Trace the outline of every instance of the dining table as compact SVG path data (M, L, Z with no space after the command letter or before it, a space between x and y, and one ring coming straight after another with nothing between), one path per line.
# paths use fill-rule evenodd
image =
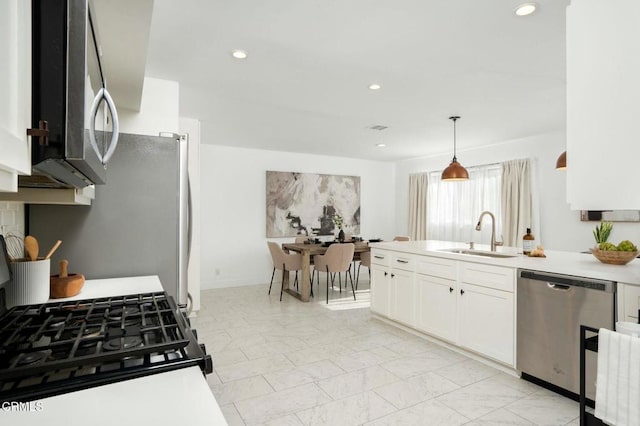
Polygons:
M312 256L324 254L330 246L330 244L324 243L313 244L305 243L285 243L281 246L286 253L295 252L302 254L302 266L301 277L299 278L300 286L299 292L289 286L289 273L284 274L283 281L283 291L304 302L310 302L311 284L311 260ZM370 251L369 241L345 241L345 243L352 243L355 245L354 254L354 260L358 260L361 253ZM340 244L340 242L331 242L331 244Z

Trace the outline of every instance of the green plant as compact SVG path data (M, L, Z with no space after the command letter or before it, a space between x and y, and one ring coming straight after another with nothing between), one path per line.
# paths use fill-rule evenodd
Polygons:
M593 234L597 244L603 243L607 241L614 225L610 222L606 222L602 221L600 225L595 227Z
M332 219L333 219L334 224L341 230L343 227L343 217L338 214L334 214Z

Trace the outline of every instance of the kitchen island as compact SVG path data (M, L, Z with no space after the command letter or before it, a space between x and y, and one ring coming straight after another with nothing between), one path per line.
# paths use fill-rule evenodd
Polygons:
M455 242L428 240L426 241L392 242L371 243L372 249L381 249L404 253L429 256L513 268L528 269L540 271L615 281L640 286L640 259L636 259L626 265L612 265L602 263L591 254L585 253L545 250L546 258L527 257L513 247L498 247L496 252L516 256L495 258L454 253L442 250L457 248L462 249L469 249L469 244ZM475 250L490 251L490 246L475 244Z
M226 421L199 367L188 367L63 394L25 403L10 404L6 401L0 409L0 423L14 426L25 425L50 424L81 425L89 423L93 425L132 424L154 424L225 425ZM80 294L71 298L55 299L55 301L79 300L122 295L162 291L162 286L157 276L93 280L87 280Z
M452 348L473 356L478 356L514 371L516 363L516 311L518 270L522 269L587 278L616 281L618 289L618 319L636 322L640 291L640 261L636 259L624 266L603 264L590 254L548 251L545 258L528 257L509 247L498 247L497 252L490 252L489 246L478 245L469 251L469 244L441 241L378 242L372 244L371 287L371 310L381 318L437 340ZM460 253L462 249L472 254Z

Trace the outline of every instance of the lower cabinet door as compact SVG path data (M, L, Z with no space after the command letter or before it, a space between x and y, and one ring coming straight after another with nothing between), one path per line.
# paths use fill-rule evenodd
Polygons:
M371 266L371 309L372 311L384 316L390 317L391 293L391 280L388 268L382 267L373 263Z
M618 297L621 303L620 303L618 311L618 317L619 321L623 321L637 323L639 322L638 317L638 312L640 308L640 286L618 283Z
M391 271L392 293L392 298L393 308L391 314L393 319L415 328L416 318L416 297L414 273L407 271L395 269Z
M456 337L457 307L457 294L455 281L453 280L418 274L416 280L418 306L417 311L417 328L428 333L448 341L455 343Z
M458 297L459 301L459 345L467 348L510 365L514 367L514 293L466 284L461 284Z

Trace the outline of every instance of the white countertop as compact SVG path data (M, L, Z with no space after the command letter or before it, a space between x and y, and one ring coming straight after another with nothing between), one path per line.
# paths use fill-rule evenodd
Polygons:
M0 408L0 424L15 426L53 425L83 425L102 426L125 425L187 425L191 426L206 425L226 425L226 421L198 366L152 375L56 396L32 402L30 407L31 411L8 411L4 408Z
M158 276L153 276L144 276L104 279L86 280L79 294L73 297L56 299L50 299L49 302L62 301L68 301L116 296L132 294L147 293L164 291Z
M0 407L0 425L31 426L46 424L55 425L84 425L89 424L97 426L130 425L171 425L182 424L191 426L204 425L227 425L226 421L199 367L190 367L96 387L46 398L28 403L26 411L13 410L9 407ZM50 302L89 299L122 295L164 291L157 275L136 277L92 280L87 280L80 293L74 297L61 299L50 299Z
M493 265L534 270L538 271L570 275L581 277L601 279L636 285L640 285L640 259L635 259L626 265L611 265L602 263L590 254L570 252L545 250L546 258L538 258L525 256L520 253L517 257L505 258L494 258L453 253L439 251L443 249L460 248L469 248L468 244L464 243L428 240L428 241L391 242L371 243L370 247L406 253L439 257ZM497 253L518 254L517 249L512 247L497 247ZM489 250L490 246L476 244L474 250Z

